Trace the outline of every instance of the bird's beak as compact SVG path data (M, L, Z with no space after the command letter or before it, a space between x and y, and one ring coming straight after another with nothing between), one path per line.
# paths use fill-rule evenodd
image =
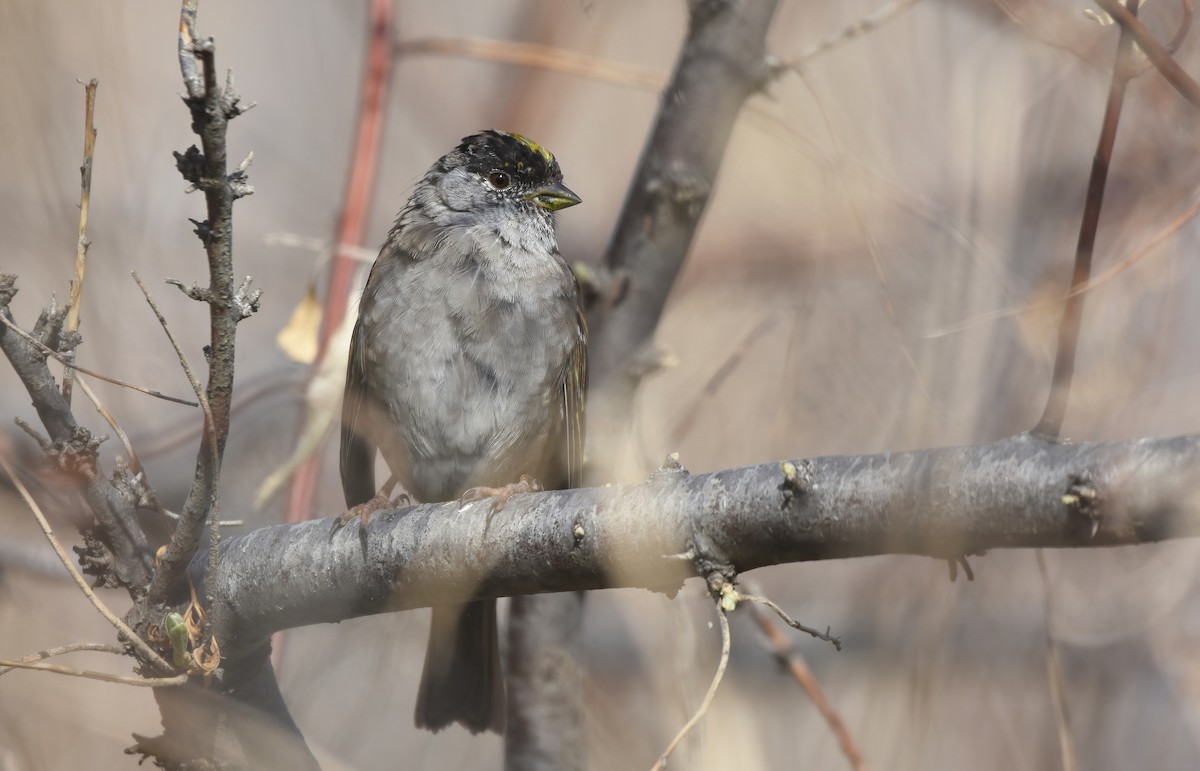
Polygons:
M555 181L535 189L526 196L526 200L542 208L555 211L581 203L581 199L573 192L560 182Z

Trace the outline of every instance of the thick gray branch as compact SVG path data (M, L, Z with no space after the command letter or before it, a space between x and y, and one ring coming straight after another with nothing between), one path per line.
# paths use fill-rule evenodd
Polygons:
M623 287L618 296L606 298L594 325L591 347L592 370L604 380L625 375L626 363L636 356L653 334L664 305L688 251L714 185L725 148L743 102L766 82L769 72L764 39L777 5L776 0L758 0L748 3L731 0L692 0L689 4L689 31L644 150L605 256L605 265L615 278L612 288Z
M640 485L560 491L514 497L489 523L486 503L426 505L377 513L364 531L355 526L333 533L331 519L265 528L222 543L220 598L228 614L220 645L229 661L259 649L273 631L308 624L334 622L369 614L460 601L467 593L482 597L635 586L674 591L686 577L715 569L738 572L779 563L892 553L950 557L994 548L1094 546L1143 543L1200 532L1200 436L1073 445L1056 444L1024 435L981 446L792 461L792 475L779 462L692 476L683 471L661 473ZM194 582L201 583L206 566L199 558L192 564Z

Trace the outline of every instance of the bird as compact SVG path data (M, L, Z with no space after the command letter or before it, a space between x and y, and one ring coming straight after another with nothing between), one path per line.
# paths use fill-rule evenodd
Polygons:
M338 521L368 520L371 512L388 504L388 496L397 482L421 503L490 498L493 513L513 494L578 486L582 473L587 383L587 328L578 281L558 249L554 213L582 202L564 183L559 162L545 147L520 134L489 129L467 137L429 168L396 218L366 281L351 342L341 422L340 470L347 511ZM435 732L457 722L473 733L505 730L505 691L497 638L496 599L433 608L430 633L414 715L415 725ZM378 449L392 474L377 490L372 466ZM469 596L471 587L454 587Z

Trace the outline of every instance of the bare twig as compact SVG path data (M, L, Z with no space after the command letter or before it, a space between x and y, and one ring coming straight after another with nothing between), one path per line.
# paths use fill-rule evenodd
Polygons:
M141 474L143 470L140 460L127 434L115 418L83 379L79 383L80 389L117 436L126 452L129 459L129 468L135 474Z
M918 0L894 0L885 4L869 15L859 18L839 31L827 37L810 49L788 60L786 67L795 69L803 65L820 55L826 53L834 48L871 32L891 21L915 5Z
M734 602L744 601L765 606L775 613L778 617L791 627L815 638L832 644L836 650L841 651L841 641L839 637L832 636L829 627L823 632L805 625L795 620L773 601L764 596L750 595L734 592L733 597Z
M360 96L355 143L340 217L317 345L317 353L309 372L314 375L319 371L333 335L346 316L354 281L362 266L352 251L362 246L375 183L380 143L385 125L387 96L392 64L392 21L394 0L371 0L368 35ZM318 469L315 455L310 455L296 470L291 479L286 516L287 522L298 522L311 516Z
M81 168L81 187L79 224L74 275L70 292L70 304L64 329L70 333L78 329L80 315L87 251L90 244L87 234L94 151L96 135L93 118L98 81L94 78L85 85L85 114L83 162ZM63 376L62 389L65 400L70 404L73 375L73 369L67 368ZM73 350L67 355L73 360L76 352Z
M1093 159L1075 258L1071 288L1073 292L1087 285L1090 277L1092 259L1107 177L1127 84L1133 75L1133 38L1128 26L1123 26L1118 44L1114 68L1098 146ZM1083 293L1076 293L1066 303L1060 325L1052 381L1043 414L1035 430L1039 434L1052 437L1059 436L1066 413L1073 376L1084 301ZM1138 0L1127 0L1130 9L1136 13Z
M725 610L718 603L717 610L722 636L722 648L719 663L710 686L697 710L671 741L652 767L650 771L661 771L666 767L668 758L691 730L706 714L721 682L727 666L731 649L731 637L729 625Z
M4 457L0 454L0 466L9 477L16 489L33 513L47 539L81 591L97 609L139 653L145 662L165 672L173 671L172 667L122 620L105 605L94 592L58 540L43 513L23 483Z
M189 677L186 673L169 677L147 678L128 676L123 676L87 670L77 670L62 666L53 664L26 662L18 660L6 660L0 659L0 667L4 667L56 673L69 676L140 687L152 687L175 686L186 684Z
M1052 628L1053 610L1053 601L1052 590L1043 550L1036 549L1035 556L1043 589L1044 607L1046 622L1046 665L1055 717L1062 767L1062 771L1074 771L1078 768L1077 755L1072 737L1061 664Z
M846 199L863 239L880 287L880 296L898 347L924 399L936 413L943 414L926 385L908 342L905 338L898 314L891 299L891 292L886 269L878 242L846 175L836 175ZM841 133L835 129L832 117L816 89L802 68L796 68L795 72L814 100L826 126L827 133L834 147L835 157L839 160L846 155L841 140Z
M1096 0L1096 4L1121 25L1123 45L1130 35L1159 72L1193 107L1200 108L1200 86L1172 57L1169 51L1158 43L1146 27L1136 18L1137 4L1133 3L1123 7L1118 0ZM1186 35L1191 23L1177 31L1176 38ZM1190 5L1185 8L1185 19L1191 20Z
M932 330L925 335L928 338L937 338L965 331L982 323L1058 306L1076 296L1097 289L1140 262L1171 236L1175 234L1200 214L1200 200L1165 226L1144 244L1129 255L1083 285L1071 289L1066 295L1049 301L1032 303L1000 309L979 315L950 326Z
M204 415L207 435L216 435L215 419L209 399L191 367L183 350L149 291L135 271L132 275L174 349L180 364L200 403ZM208 514L211 532L209 572L210 578L206 599L210 608L215 606L215 593L213 587L217 573L220 519L219 512L220 497L219 492L220 462L215 444L209 443L211 483L211 495L208 501Z
M177 167L186 180L205 195L207 218L195 230L204 245L208 262L209 284L200 297L209 305L210 339L208 350L208 381L205 390L209 414L197 453L195 473L176 531L150 583L149 594L151 604L162 604L183 594L185 569L198 548L206 517L213 519L213 555L217 545L217 511L212 509L217 497L217 479L228 433L234 378L234 359L237 323L255 309L258 295L247 294L247 283L236 289L233 271L233 203L253 190L246 182L245 163L229 173L226 142L228 122L253 105L243 105L229 73L223 88L217 82L212 38L196 39L196 0L182 0L178 44L180 67L186 90L185 102L191 111L193 129L200 137L201 151L194 146L176 155Z
M191 407L199 406L196 402L170 396L157 391L113 378L75 364L66 356L50 348L23 330L14 323L0 314L0 320L7 328L33 345L43 354L57 360L66 367L95 378L157 398Z
M1190 31L1193 19L1193 4L1192 0L1181 0L1181 19L1175 34L1165 47L1166 52L1174 54L1186 39Z
M855 771L865 771L869 768L856 742L834 707L828 699L815 676L800 654L793 649L790 641L763 607L753 603L750 607L751 615L769 640L774 655L781 665L787 670L803 689L826 722L837 740L843 754Z
M691 1L688 32L605 255L604 267L615 279L611 286L623 288L619 296L604 297L588 318L593 330L589 342L590 369L597 374L590 397L588 442L594 477L612 479L614 453L628 431L630 408L642 374L635 370L636 358L647 348L705 210L733 127L744 101L768 82L772 72L764 41L777 5L776 0L748 3Z
M396 56L427 54L471 57L483 61L535 68L648 90L659 90L664 84L664 76L659 72L574 51L537 44L516 41L470 38L428 38L398 42L395 47Z
M82 651L105 652L123 656L127 655L127 651L119 646L102 643L76 643L43 650L19 659L20 663L32 663L56 656ZM12 667L0 667L0 676L12 670Z

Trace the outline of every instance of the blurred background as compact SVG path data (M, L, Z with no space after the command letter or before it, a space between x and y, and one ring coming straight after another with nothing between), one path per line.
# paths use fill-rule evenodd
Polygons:
M692 252L656 337L677 364L643 383L636 401L636 439L622 474L637 480L674 450L693 472L786 458L985 442L1031 428L1041 413L1049 383L1060 297L1066 289L1118 33L1069 0L923 0L873 31L813 57L746 104ZM1031 552L998 552L972 560L977 580L949 582L945 563L901 556L784 566L751 573L765 592L810 626L831 626L846 648L792 636L873 769L1036 769L1060 767L1057 728L1047 674L1047 634L1058 646L1078 763L1086 769L1200 768L1200 599L1195 542L1046 554L1053 613ZM206 311L160 280L206 281L206 262L187 218L203 218L203 198L186 194L170 153L192 143L176 57L177 5L143 0L88 4L0 0L0 270L21 274L13 313L27 327L52 295L66 299L75 252L84 79L100 79L81 365L181 397L191 390L129 273L145 277L195 365L208 336ZM621 203L687 23L683 2L596 1L395 2L398 41L507 41L552 47L598 59L576 74L412 46L396 58L365 242L373 252L420 174L463 136L489 126L527 133L553 150L583 204L559 217L561 249L570 261L599 261ZM313 282L323 292L329 246L342 204L356 121L367 3L201 3L198 30L217 39L217 62L259 106L231 125L230 159L255 152L249 178L257 192L235 208L237 269L264 290L261 312L240 326L236 403L222 483L223 511L252 527L283 520L286 493L253 511L254 491L295 447L308 368L285 355L275 341ZM1080 440L1182 434L1200 431L1200 278L1193 266L1200 230L1185 214L1196 202L1198 120L1193 111L1151 68L1129 86L1097 243L1097 273L1136 261L1089 294L1066 434ZM410 723L429 615L423 610L287 632L279 677L293 715L327 769L501 769L502 740L451 729L435 737ZM693 581L673 600L636 589L591 593L585 627L590 768L647 768L701 701L721 647L711 604ZM710 712L670 762L694 769L849 768L833 735L746 613L735 613L731 665ZM0 770L133 767L130 733L157 734L158 714L148 690L16 671L0 679ZM112 641L112 632L66 579L23 503L0 487L0 659L76 641ZM189 484L200 419L197 412L98 382L93 387L129 433L164 504L177 509ZM784 1L768 38L771 52L789 62L880 7L878 0ZM10 419L37 420L9 367L0 365L0 448L34 476L37 449ZM323 445L313 516L342 511L333 441ZM37 489L64 540L75 543L81 512L46 483ZM1179 4L1155 0L1140 15L1163 41L1177 28ZM126 661L83 653L62 663L114 672ZM79 395L75 413L97 433L112 433ZM1176 55L1189 72L1200 72L1195 34ZM104 599L123 613L127 596L106 589ZM114 440L104 446L106 469L122 451Z

